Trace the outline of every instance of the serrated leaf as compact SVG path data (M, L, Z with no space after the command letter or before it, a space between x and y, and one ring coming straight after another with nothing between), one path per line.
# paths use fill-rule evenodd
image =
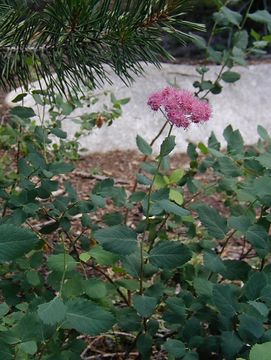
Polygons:
M37 352L38 348L37 347L37 343L35 341L31 340L31 341L24 342L20 344L19 345L20 350L21 350L27 354L32 355L33 355Z
M261 344L255 344L252 348L249 355L249 360L270 360L271 348L271 341Z
M252 225L249 217L244 215L240 215L242 216L231 216L228 220L228 225L229 227L239 231L242 233L245 233L249 227L250 226Z
M239 26L240 23L242 19L242 15L239 12L235 11L232 10L225 6L223 6L220 10L220 11L225 17L229 22L230 23L234 25Z
M0 319L4 316L9 312L9 306L4 302L0 304Z
M110 312L105 310L91 301L87 300L79 299L67 302L67 312L66 314L67 322L65 325L76 330L80 333L86 334L91 336L95 336L107 331L111 329L115 322L114 316Z
M11 261L15 260L15 259L20 257L32 250L39 241L35 233L27 229L8 224L0 225L0 262Z
M255 342L255 340L260 339L264 333L264 328L262 322L255 318L255 317L245 314L243 314L239 316L240 322L238 332L240 337L245 341L248 342Z
M42 304L38 306L38 308L37 312L39 317L43 322L44 324L49 325L55 325L59 323L65 319L67 309L60 297L55 297L54 299L47 303Z
M168 339L163 345L164 348L168 354L176 358L180 358L184 356L186 352L186 348L183 342L179 340L172 339Z
M213 289L214 284L210 281L204 278L195 278L193 282L194 287L196 292L198 296L204 296L210 298L212 297Z
M223 352L227 359L233 359L238 353L244 345L244 344L238 336L232 331L223 331L221 337L221 345Z
M146 360L150 358L151 351L152 347L152 342L153 340L151 335L147 333L144 333L139 336L136 342L136 345L138 350L142 356L142 360Z
M271 153L267 153L267 152L263 154L261 154L258 158L257 156L257 161L259 161L261 165L268 169L271 169Z
M238 306L237 300L234 289L229 285L215 285L213 289L213 300L215 305L223 316L231 318L236 315L237 309L237 304Z
M137 235L135 231L124 225L117 225L106 228L98 230L94 232L94 237L97 241L101 243L102 247L106 250L120 255L129 255L137 249Z
M36 115L32 108L20 106L15 106L11 111L11 115L16 116L18 116L20 118L25 119L33 117Z
M244 290L245 296L250 300L255 300L261 297L261 293L267 284L267 277L265 273L261 272L258 272L251 275L245 285Z
M157 202L157 205L167 213L179 216L186 216L190 214L190 212L180 206L169 200L164 199Z
M91 250L87 253L89 254L96 260L98 264L108 266L112 266L119 258L119 256L103 249L101 246L97 245L95 247L91 248Z
M51 254L48 258L48 266L51 270L59 272L70 271L75 270L77 264L73 257L68 254L64 253L60 253L62 254L52 255Z
M161 145L160 151L160 155L161 157L165 157L165 156L169 155L174 148L176 144L175 141L175 136L171 135L171 136L165 138L165 139Z
M105 284L102 280L98 279L88 279L83 282L83 286L86 294L92 299L100 299L106 296L107 292Z
M196 204L198 205L193 205L192 209L198 211L199 218L204 227L206 227L207 231L208 231L209 235L217 239L223 239L227 233L228 229L227 226L226 221L215 209L208 206L209 205L201 204Z
M237 177L242 175L242 171L240 169L231 159L225 156L218 158L218 162L220 169L221 172L227 177Z
M5 344L1 342L0 343L0 359L3 360L12 360L14 359L14 355L10 348L11 347L9 347Z
M141 136L137 135L136 139L136 143L138 148L142 154L146 155L150 156L152 153L152 148Z
M224 260L223 262L226 269L222 273L222 274L225 279L232 280L241 280L245 281L246 280L251 269L251 268L247 262L238 260Z
M183 265L190 260L192 255L190 249L184 245L173 241L164 241L155 246L149 253L149 261L155 266L165 269L172 269Z
M268 241L268 234L263 226L255 224L255 225L250 226L245 234L247 239L251 244L259 256L259 257L263 258L268 254L270 247Z
M205 267L209 270L216 273L223 273L226 269L226 268L221 258L215 253L211 251L205 251L203 256L204 262Z
M143 317L147 318L151 316L157 304L157 300L156 298L143 295L134 295L133 298L133 303L134 307L138 314L139 314Z

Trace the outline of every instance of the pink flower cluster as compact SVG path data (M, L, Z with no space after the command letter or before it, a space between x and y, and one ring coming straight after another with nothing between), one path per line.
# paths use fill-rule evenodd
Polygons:
M177 126L186 129L192 123L202 123L208 121L211 115L211 107L207 102L196 97L191 92L168 87L160 91L154 93L150 96L148 100L148 104L152 110L156 111L159 109L163 109L165 112L169 122Z

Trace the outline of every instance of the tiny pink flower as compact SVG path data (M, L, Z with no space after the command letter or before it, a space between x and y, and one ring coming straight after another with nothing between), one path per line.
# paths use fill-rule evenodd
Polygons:
M205 101L199 99L193 95L193 93L185 90L181 90L169 87L168 87L151 95L148 100L148 104L152 110L156 111L160 109L164 111L167 117L169 122L177 126L186 129L192 123L202 123L208 121L211 115L211 108L209 104Z
M163 96L161 92L156 92L151 95L148 100L148 104L151 108L152 110L156 111L162 106Z

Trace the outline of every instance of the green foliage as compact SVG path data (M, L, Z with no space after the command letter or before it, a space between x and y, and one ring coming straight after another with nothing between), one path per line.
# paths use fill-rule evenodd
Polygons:
M240 79L241 75L237 72L232 70L235 65L246 65L247 58L251 56L260 56L266 53L271 41L271 14L266 10L258 10L252 14L251 9L254 1L249 1L243 4L240 11L236 10L236 2L232 1L223 2L218 0L215 5L218 10L213 13L210 25L210 29L207 29L211 36L207 41L202 37L197 35L193 42L201 51L205 51L206 57L214 63L220 66L220 70L215 78L208 77L209 67L203 66L196 69L201 78L193 83L196 90L196 94L204 98L210 93L215 94L220 94L225 83L235 83ZM262 35L256 31L261 31Z
M221 146L212 133L207 145L188 145L188 153L192 160L190 169L161 170L161 164L175 147L174 137L169 135L162 144L159 156L150 162L148 158L152 156L151 147L138 135L137 143L146 161L141 168L150 180L140 191L128 197L125 190L115 185L113 179L106 179L95 184L88 198L81 200L71 184L65 183L65 192L54 196L60 185L59 176L70 173L74 167L59 156L56 160L47 161L54 158L46 147L46 157L44 149L34 138L26 143L24 152L20 152L17 176L2 184L0 193L2 214L0 228L1 281L0 289L3 300L0 309L1 357L11 359L16 351L29 359L39 356L45 360L47 355L54 356L54 348L80 354L85 347L84 342L79 346L75 345L73 334L89 336L101 335L113 329L135 333L136 339L133 345L144 359L149 359L153 349L163 349L170 358L195 359L209 358L213 354L223 354L225 359L264 357L270 336L270 238L269 232L271 219L269 212L270 202L270 137L263 127L258 128L260 138L255 148L246 148L240 133L229 126L223 133L228 145L226 151L219 150ZM194 180L198 173L207 171L215 174L216 180L210 190L221 198L220 212L204 200L211 194L208 186ZM224 258L224 251L233 239L244 243L244 249L239 258ZM144 215L138 223L128 226L122 213L126 209L136 211L140 206ZM96 211L102 206L104 213L111 201L115 204L114 212L107 212L97 221ZM14 116L19 120L32 115L31 111L19 109ZM78 225L81 229L78 237Z
M224 149L212 133L207 144L189 144L187 153L191 160L190 168L170 170L169 157L175 146L175 137L169 134L162 143L159 154L155 159L150 145L141 137L137 135L136 143L144 158L137 175L138 191L136 182L132 194L108 178L97 182L83 200L66 178L76 166L69 160L78 158L78 139L96 126L109 125L121 114L121 107L129 100L116 98L110 93L111 107L105 106L98 112L85 113L79 120L80 130L73 143L62 128L62 121L69 118L73 110L86 102L91 106L97 102L99 95L72 96L68 99L49 91L33 91L31 95L40 106L49 105L50 121L35 122L33 110L19 105L12 110L10 123L0 129L1 146L4 152L10 148L14 151L16 160L12 165L7 157L1 160L2 172L0 179L0 298L0 359L79 359L84 351L95 351L100 342L115 353L137 351L142 359L151 359L154 353L173 359L193 360L216 359L232 360L240 358L249 360L269 358L271 326L270 317L271 298L270 269L270 212L271 138L263 127L258 127L259 141L254 147L247 147L239 131L228 125L223 134L228 146ZM232 70L233 64L243 63L248 49L259 49L259 41L265 41L252 32L253 41L243 27L246 16L238 13L217 1L216 26L232 33L229 50L222 50L201 42L209 57L223 66L216 81L204 79L208 69L204 67L197 69L202 78L195 86L204 98L210 92L216 94L222 90L221 81L235 83L240 76ZM98 6L92 16L103 13L118 34L122 23L124 37L128 27L150 19L142 16L129 0L125 12L122 1L97 3L89 1L86 14L94 3ZM68 7L67 18L74 14L74 2L57 1L28 13L30 18L16 18L23 30L33 22L33 32L36 14L48 22L55 6ZM140 11L148 11L148 16L154 16L155 7L174 3L147 1L139 4ZM1 17L12 16L1 30L10 34L15 8L11 5L4 7ZM252 14L248 11L247 16L253 21L269 25L269 16L263 11ZM76 41L84 26L76 35L58 32L55 41ZM132 65L128 57L114 69L125 77L122 66L127 60L127 71ZM198 180L198 175L206 174L215 180L210 184ZM233 241L241 249L233 256L227 250ZM156 36L156 26L161 19L155 19L148 35ZM27 92L17 96L14 102L19 103L27 96ZM116 41L111 56L115 55L120 42ZM131 222L127 221L129 212L136 215ZM212 204L210 195L214 195L218 203ZM43 36L41 32L34 38L39 42ZM80 74L86 64L81 58ZM127 45L134 39L132 31ZM79 12L80 22L86 16ZM132 12L134 18L128 17L128 10ZM131 54L138 60L132 46ZM94 47L92 57L99 51ZM152 46L158 46L152 38ZM160 51L159 46L152 55ZM59 25L51 24L57 30ZM60 21L64 15L59 13Z

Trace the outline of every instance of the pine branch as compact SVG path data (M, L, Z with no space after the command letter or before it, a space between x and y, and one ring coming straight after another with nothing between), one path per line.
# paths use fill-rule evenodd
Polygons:
M183 20L186 11L192 3L188 0L113 0L44 0L40 2L33 0L15 1L0 1L0 87L14 87L18 85L26 87L33 78L44 79L48 88L56 87L63 93L79 89L82 85L94 87L109 80L104 65L108 65L127 83L133 80L133 76L141 74L143 70L141 62L150 63L159 66L161 58L172 60L171 55L163 49L160 39L163 34L170 34L183 43L191 38L189 30L203 30L202 26Z

